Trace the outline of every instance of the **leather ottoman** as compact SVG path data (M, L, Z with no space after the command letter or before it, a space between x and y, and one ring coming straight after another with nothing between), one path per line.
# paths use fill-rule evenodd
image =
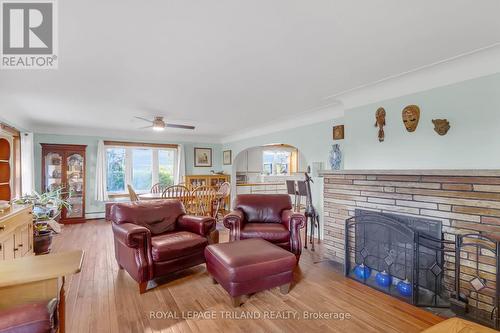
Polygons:
M259 238L256 238L227 243L209 245L205 249L206 266L215 283L219 283L232 297L233 306L240 306L242 302L241 296L280 286L281 292L287 294L293 278L293 270L296 265L296 256L293 254L277 246Z

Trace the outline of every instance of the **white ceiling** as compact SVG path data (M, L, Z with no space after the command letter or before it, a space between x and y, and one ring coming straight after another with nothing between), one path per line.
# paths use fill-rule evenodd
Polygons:
M100 135L133 135L184 140L215 140L304 115L336 101L330 97L351 89L500 42L500 0L419 0L215 0L211 1L163 0L134 1L126 0L59 0L59 69L52 71L0 71L0 116L16 125L39 132L70 133ZM159 133L135 129L146 125L133 116L150 117L161 114L170 122L196 125L197 129L193 132L172 129Z

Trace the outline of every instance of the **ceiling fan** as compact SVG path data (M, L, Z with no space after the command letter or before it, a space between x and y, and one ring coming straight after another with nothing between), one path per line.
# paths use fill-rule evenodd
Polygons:
M145 118L139 117L136 116L135 118L145 121L152 124L152 125L140 128L141 129L151 128L156 131L163 131L166 127L170 128L174 128L187 129L194 130L195 126L176 124L167 123L164 121L164 117L158 116L154 117L154 120L150 120Z

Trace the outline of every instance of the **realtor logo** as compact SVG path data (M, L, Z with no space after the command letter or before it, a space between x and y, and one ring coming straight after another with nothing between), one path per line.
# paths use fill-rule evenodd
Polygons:
M1 28L1 45L2 49L1 56L1 69L53 69L57 68L57 43L55 2L51 0L25 2L9 0L5 0L1 2L1 16L2 21Z

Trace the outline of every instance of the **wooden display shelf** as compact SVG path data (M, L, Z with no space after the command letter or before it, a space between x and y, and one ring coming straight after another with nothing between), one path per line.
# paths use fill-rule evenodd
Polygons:
M42 188L44 192L54 185L63 187L65 192L70 190L72 186L79 184L77 195L78 201L75 205L75 209L71 213L64 208L61 217L61 222L66 224L71 223L80 223L85 222L85 204L86 182L85 178L86 164L86 145L58 144L48 144L42 143ZM79 163L81 160L81 165L75 166L69 162L76 159ZM53 177L54 170L58 171L57 177ZM79 176L75 181L71 176L77 175Z

